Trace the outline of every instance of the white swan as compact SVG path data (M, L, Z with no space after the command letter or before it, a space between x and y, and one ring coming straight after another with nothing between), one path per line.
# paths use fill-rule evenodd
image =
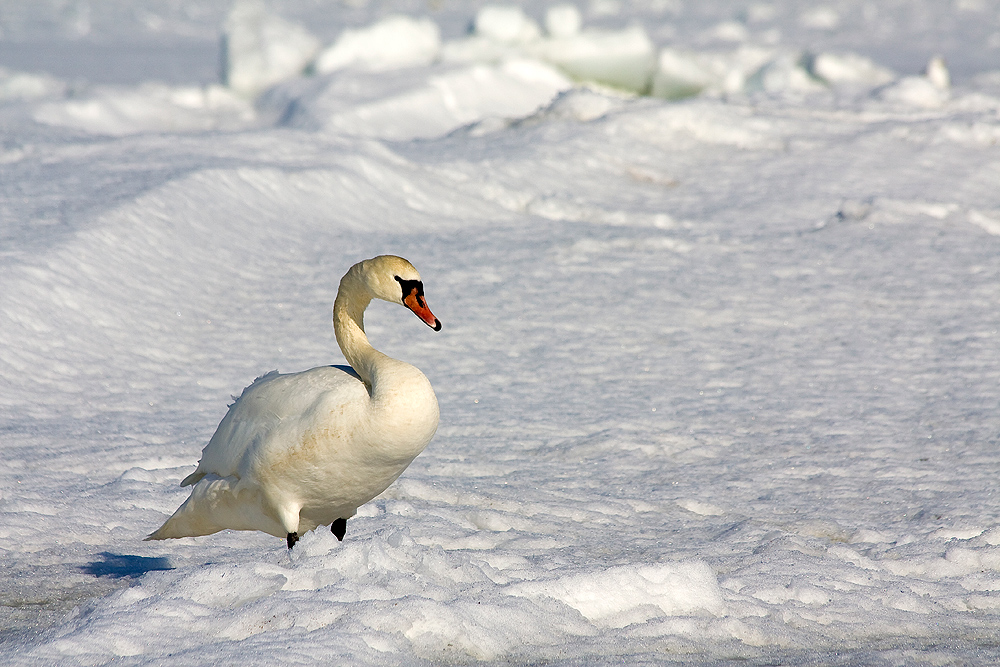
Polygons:
M363 314L373 297L405 306L436 331L442 327L425 303L420 275L407 260L393 256L380 256L354 264L341 281L333 311L336 340L351 367L329 366L283 375L273 371L252 383L231 407L203 452L197 470L182 481L181 486L195 485L190 496L161 527L145 539L150 540L206 535L226 529L259 530L285 539L291 549L300 535L320 525L330 525L338 539L343 539L347 521L359 507L385 490L426 446L437 429L439 413L436 397L427 378L415 367L374 350L364 333Z

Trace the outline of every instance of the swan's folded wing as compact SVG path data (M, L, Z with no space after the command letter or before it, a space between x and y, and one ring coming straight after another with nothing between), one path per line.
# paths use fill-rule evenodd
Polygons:
M203 452L197 470L183 480L182 486L194 484L208 474L226 477L239 474L248 464L248 460L267 442L272 449L280 430L299 431L302 416L312 412L316 402L349 404L367 398L367 390L350 368L327 366L291 374L270 373L258 379L248 387L231 407Z

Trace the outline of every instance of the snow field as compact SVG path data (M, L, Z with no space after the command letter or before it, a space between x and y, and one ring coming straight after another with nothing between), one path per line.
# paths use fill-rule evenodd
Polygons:
M449 62L446 37L436 63L415 48L385 59L335 41L345 65L320 75L282 79L253 102L218 88L255 116L224 127L234 111L189 101L189 126L162 112L177 100L135 112L151 87L98 89L89 101L58 99L59 91L11 97L0 168L5 184L0 242L0 442L5 456L0 475L0 641L9 664L104 664L549 662L553 664L993 664L996 660L1000 542L995 493L1000 367L997 363L998 109L987 75L953 87L937 65L907 80L856 54L802 59L792 47L749 66L750 51L678 48L679 70L709 72L699 96L674 102L578 85L569 69L527 51L590 33L581 12L554 5L541 28L519 10L471 12L477 30L460 44L505 55ZM429 448L387 492L352 518L343 544L323 529L305 535L291 555L270 535L232 533L160 543L141 542L187 495L176 483L190 471L231 396L261 373L339 362L328 318L337 280L353 261L385 251L407 256L420 270L443 330L435 335L399 308L373 306L366 327L377 347L423 368L440 396L443 426ZM831 31L849 14L839 5L802 19ZM86 124L65 110L101 99ZM936 98L889 93L905 86L939 91ZM665 50L652 53L663 83Z

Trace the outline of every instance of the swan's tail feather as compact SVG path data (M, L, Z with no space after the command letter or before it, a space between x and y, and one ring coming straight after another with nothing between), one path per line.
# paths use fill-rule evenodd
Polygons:
M180 486L183 487L190 486L198 482L205 477L206 473L200 471L200 469L187 476L181 481Z
M265 514L261 505L246 496L252 491L237 488L240 479L234 476L223 478L210 474L205 476L195 485L189 497L160 528L149 535L145 540L156 540L207 535L227 529L240 530L261 530L284 538L287 533L279 523Z

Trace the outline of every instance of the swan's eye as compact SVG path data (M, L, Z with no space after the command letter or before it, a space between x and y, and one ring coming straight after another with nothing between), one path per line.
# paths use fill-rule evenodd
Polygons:
M405 280L398 276L394 276L395 280L401 285L401 300L405 302L408 298L415 299L420 308L426 308L424 297L424 292L421 280Z

